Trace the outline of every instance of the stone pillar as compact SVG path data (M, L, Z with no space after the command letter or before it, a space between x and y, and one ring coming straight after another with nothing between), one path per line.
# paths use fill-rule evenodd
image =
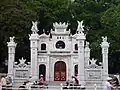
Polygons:
M107 37L102 37L102 41L103 40L101 44L102 52L102 56L103 70L103 74L104 78L103 78L106 82L106 80L108 76L108 53L109 43L107 41Z
M85 70L84 63L85 65L84 58L84 46L85 36L83 32L82 31L78 33L76 38L78 42L78 77L81 85L84 85L85 83Z
M49 73L51 72L49 72L50 68L49 66L50 62L49 64L49 59L50 59L48 55L47 58L46 70L47 74L46 72L46 81L51 81L49 80L50 78L49 74L50 75Z
M38 59L38 45L39 35L36 33L32 33L34 34L29 35L30 44L31 50L31 72L32 78L33 80L37 80L38 78L38 70L37 66L39 65L37 65Z
M14 37L10 37L10 42L7 42L8 50L8 75L9 75L13 78L14 69L13 68L15 60L15 50L17 43L14 42L14 38L16 37L12 36Z
M89 42L86 42L85 49L85 66L89 65L90 55L90 53Z
M69 63L68 66L68 80L71 80L71 78L74 74L74 69L73 60L73 56L71 56L70 59L71 60L67 63Z

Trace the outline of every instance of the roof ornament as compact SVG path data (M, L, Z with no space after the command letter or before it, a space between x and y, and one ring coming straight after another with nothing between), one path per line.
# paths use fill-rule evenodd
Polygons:
M34 22L33 20L32 23L33 24L31 30L33 34L35 34L39 31L37 27L38 22L36 21Z
M14 42L14 38L16 37L12 36L14 37L10 37L10 42Z
M80 21L76 21L78 22L78 28L77 29L78 33L80 33L84 31L83 19L80 23Z
M102 38L103 42L107 42L107 36L103 37Z
M96 62L97 60L93 58L90 60L91 65L96 65Z

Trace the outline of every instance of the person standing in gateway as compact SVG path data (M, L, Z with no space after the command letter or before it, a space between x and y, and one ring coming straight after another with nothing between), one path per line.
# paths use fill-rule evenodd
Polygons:
M44 79L42 74L40 76L39 83L37 84L42 85L44 84Z

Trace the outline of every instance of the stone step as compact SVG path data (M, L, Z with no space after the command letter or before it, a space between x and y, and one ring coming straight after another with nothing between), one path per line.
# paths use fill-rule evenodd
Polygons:
M62 82L63 86L66 82L67 81L46 81L47 84L51 86L53 85L56 86L60 86Z

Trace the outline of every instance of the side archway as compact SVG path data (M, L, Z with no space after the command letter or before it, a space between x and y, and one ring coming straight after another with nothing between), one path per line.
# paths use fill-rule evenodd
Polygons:
M44 64L40 64L39 67L39 79L41 74L44 76L44 80L45 80L46 72L46 66Z
M75 65L74 68L74 75L77 76L78 74L78 65Z

